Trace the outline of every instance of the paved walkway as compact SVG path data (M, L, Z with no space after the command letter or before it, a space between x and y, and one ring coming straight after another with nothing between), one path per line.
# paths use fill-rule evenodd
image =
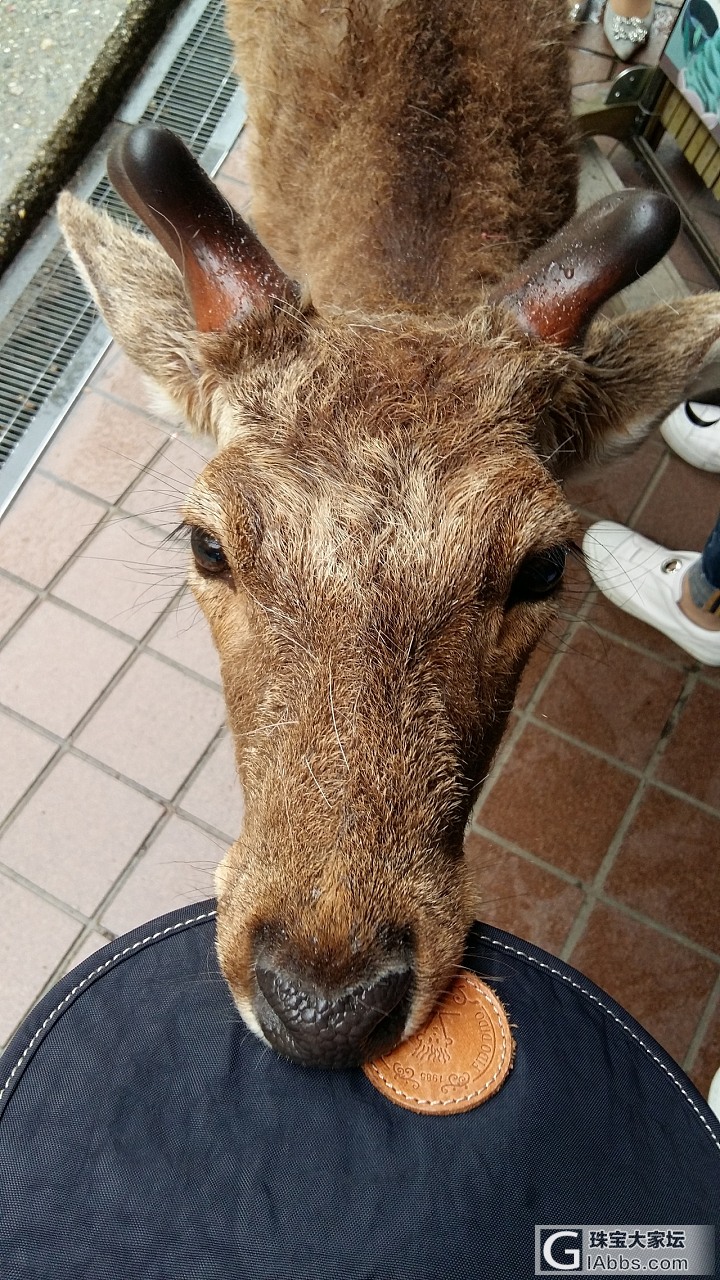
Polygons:
M112 107L162 29L164 19L180 0L98 0L58 3L51 0L0 0L0 270L27 232L51 202L62 183L105 127Z
M216 658L203 622L182 588L183 554L163 539L177 522L176 506L208 451L150 415L140 377L113 348L71 411L53 446L0 526L0 726L4 762L0 782L0 892L2 898L0 1042L46 986L84 955L134 924L211 892L213 866L240 826L241 800L225 729ZM664 638L601 601L580 566L573 566L564 617L530 662L498 767L485 792L467 845L483 893L485 918L564 956L620 999L705 1088L720 1059L720 768L714 744L720 719L720 674L700 668ZM685 466L655 436L633 458L570 490L584 524L602 516L619 519L672 546L700 548L718 511L720 480ZM576 36L575 77L578 85L609 79L617 69L597 25L590 24ZM225 163L220 183L239 207L247 200L241 145ZM708 287L708 276L685 244L674 257L690 288ZM656 57L673 10L658 5L659 32L645 57ZM696 188L694 195L719 234L718 214ZM621 149L611 158L627 170Z

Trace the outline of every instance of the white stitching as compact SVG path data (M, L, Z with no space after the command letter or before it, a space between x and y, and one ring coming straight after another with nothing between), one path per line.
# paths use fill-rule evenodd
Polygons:
M189 919L178 922L137 942L117 953L88 975L70 991L45 1019L27 1045L0 1091L0 1102L37 1039L65 1005L94 978L122 957L168 934L201 921L214 918L218 913L214 910Z
M720 1150L720 1142L681 1083L665 1064L643 1042L638 1035L592 993L559 970L519 949L495 940L487 935L481 935L480 940L524 959L560 978L568 985L582 993L623 1029L668 1076L679 1090L709 1134L715 1146ZM142 939L112 956L74 987L50 1013L32 1037L0 1091L0 1102L11 1083L37 1039L65 1005L90 981L120 958L174 931L216 916L216 911L211 911L177 923ZM506 1037L502 1027L503 1056L494 1080L502 1067L506 1050ZM388 1087L405 1098L413 1097L398 1090L388 1083ZM444 1100L422 1105L449 1105ZM490 1081L479 1093L485 1091L493 1081ZM468 1101L474 1094L460 1101Z
M389 1077L383 1074L378 1066L371 1064L371 1069L390 1091L420 1107L440 1107L455 1106L469 1102L487 1092L501 1073L505 1064L508 1048L505 1030L506 1014L493 992L485 988L481 982L468 974L464 974L466 979L491 1007L496 1014L500 1025L502 1044L501 1058L495 1073L479 1090L460 1098L440 1099L421 1099L414 1095L408 1094L394 1086L390 1081Z
M715 1146L720 1150L720 1141L687 1092L680 1081L659 1057L643 1042L641 1038L608 1007L591 992L559 970L523 951L485 935L481 935L481 941L514 954L529 961L539 967L560 978L570 986L579 991L600 1008L608 1016L621 1027L668 1076L679 1090L709 1134Z

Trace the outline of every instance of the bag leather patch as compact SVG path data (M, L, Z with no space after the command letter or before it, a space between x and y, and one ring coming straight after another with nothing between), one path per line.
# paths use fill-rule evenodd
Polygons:
M421 1114L446 1115L461 1113L477 1107L498 1091L510 1072L515 1048L506 1012L493 991L473 973L463 972L440 1002L428 1023L417 1033L391 1051L362 1067L366 1076L381 1093L401 1107Z

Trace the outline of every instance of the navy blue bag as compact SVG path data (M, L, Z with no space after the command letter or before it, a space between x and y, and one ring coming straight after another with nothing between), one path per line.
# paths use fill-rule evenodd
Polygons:
M243 1028L216 964L213 902L163 917L108 946L62 980L31 1014L0 1062L0 1276L5 1280L517 1280L534 1275L536 1224L673 1223L720 1225L720 1123L676 1064L613 1000L566 964L506 933L477 924L468 939L467 965L490 982L508 1010L517 1043L515 1066L501 1092L474 1111L454 1116L423 1116L400 1109L377 1092L361 1071L320 1071L285 1062Z

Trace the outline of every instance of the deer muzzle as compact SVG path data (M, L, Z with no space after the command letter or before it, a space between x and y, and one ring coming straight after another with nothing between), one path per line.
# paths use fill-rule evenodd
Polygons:
M305 1065L326 1068L344 1068L358 1065L391 1048L402 1039L410 1010L414 983L414 970L402 955L387 959L381 970L347 986L327 987L273 962L269 954L260 953L255 966L256 993L254 1010L266 1039L281 1054Z

